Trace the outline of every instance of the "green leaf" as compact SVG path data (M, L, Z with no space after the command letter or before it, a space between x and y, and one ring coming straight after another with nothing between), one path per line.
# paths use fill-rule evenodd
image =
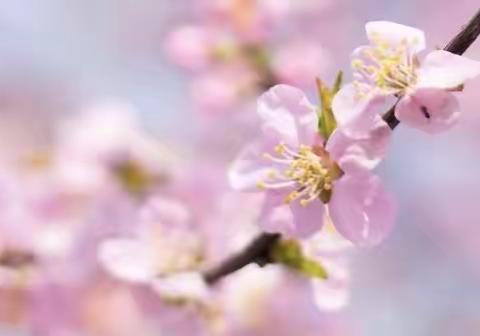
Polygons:
M327 140L332 133L336 129L337 125L333 112L332 107L332 102L335 95L340 89L342 84L343 74L340 70L337 75L335 80L334 85L331 89L323 83L320 79L316 79L317 88L320 101L319 111L318 128L321 135Z
M343 80L343 72L341 71L340 70L337 74L334 85L332 90L333 96L338 93L338 92L341 88Z
M272 251L272 257L273 261L284 265L301 273L310 277L322 279L326 279L328 275L324 267L317 261L306 257L303 253L299 242L292 240L281 240L277 242Z

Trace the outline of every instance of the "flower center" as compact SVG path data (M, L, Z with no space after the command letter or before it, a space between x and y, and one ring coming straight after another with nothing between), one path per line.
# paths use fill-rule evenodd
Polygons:
M406 40L402 40L398 45L392 45L378 36L373 35L372 39L373 45L365 47L361 52L361 58L357 58L352 61L355 79L354 84L359 98L367 94L373 89L380 89L383 93L403 95L416 83L417 79L416 70L418 63L417 59L410 51L410 43ZM412 40L412 44L417 43Z
M197 270L204 260L204 253L200 238L196 234L182 230L171 230L168 232L159 232L158 236L154 237L155 250L157 263L158 275L160 276L175 273L187 271Z
M265 158L272 161L282 168L268 170L266 179L258 182L257 187L261 189L277 189L290 188L294 189L285 198L285 203L289 204L293 201L298 200L302 206L306 206L316 199L326 203L330 200L332 188L332 182L340 177L343 173L336 163L332 162L324 148L319 146L313 147L301 145L297 151L292 150L285 144L281 143L274 148L276 155L268 153L263 154Z

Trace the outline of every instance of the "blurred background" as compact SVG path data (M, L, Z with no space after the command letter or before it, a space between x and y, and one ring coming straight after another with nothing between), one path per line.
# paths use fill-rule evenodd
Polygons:
M479 8L475 0L406 0L402 1L358 0L311 0L291 1L290 7L277 9L282 20L252 35L233 34L220 14L207 14L208 1L168 0L69 0L21 1L5 0L0 3L0 154L4 163L2 179L6 181L0 197L6 205L19 192L34 185L40 195L45 185L35 178L24 180L21 187L11 186L10 169L19 174L18 163L27 160L29 165L41 165L50 159L43 154L53 150L63 156L80 140L96 148L99 137L93 129L122 118L135 119L136 127L163 146L168 154L157 153L162 161L171 156L195 169L218 164L218 176L247 138L256 132L251 118L256 96L270 84L272 73L266 73L260 82L250 79L266 69L261 62L265 57L273 63L275 81L295 84L305 89L316 103L314 79L318 76L330 82L341 68L349 75L349 53L357 46L365 43L364 23L373 20L387 20L417 27L425 31L429 48L442 48ZM381 246L357 253L353 262L351 301L345 313L357 321L359 335L380 336L413 335L480 335L480 194L479 161L480 119L478 96L480 79L467 84L461 99L462 119L453 130L435 137L401 126L395 131L393 145L379 172L398 201L399 214L394 232ZM228 69L193 63L191 58L182 59L172 33L182 26L201 24L215 30L215 34L222 35L222 48L216 50L225 63L239 61L229 57L229 48L241 39L260 63L244 71L244 63ZM12 291L4 290L0 297L0 315L5 315L1 335L50 335L30 332L26 326L12 323ZM182 36L188 52L201 58L203 50L196 50L185 36L210 43L209 38L196 31ZM480 61L480 42L476 42L465 55ZM18 225L15 215L1 224ZM112 110L128 110L128 117L116 115ZM52 335L91 335L87 332L70 333L65 332ZM88 121L76 117L85 113L93 118ZM84 177L90 184L95 178L89 173ZM117 199L124 210L129 202ZM84 134L80 136L75 126L82 126ZM77 137L73 145L64 138ZM219 20L213 29L212 16Z

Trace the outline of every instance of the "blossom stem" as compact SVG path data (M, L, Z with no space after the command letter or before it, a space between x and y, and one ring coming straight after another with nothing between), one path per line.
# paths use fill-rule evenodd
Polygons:
M443 49L454 54L461 55L470 47L480 34L480 11L479 9L472 18L454 38ZM382 117L392 130L396 128L401 122L396 118L395 114L395 110L396 104L386 112Z
M204 279L208 284L213 285L224 277L238 270L251 263L256 263L260 265L264 265L271 262L271 253L272 249L281 237L279 234L263 233L256 238L243 250L229 257L224 261L210 269L207 269L203 274ZM463 28L446 46L444 50L448 51L457 55L461 55L470 47L480 34L480 10L478 10L471 20ZM382 116L392 130L401 123L394 115L396 104ZM273 86L270 82L267 86Z

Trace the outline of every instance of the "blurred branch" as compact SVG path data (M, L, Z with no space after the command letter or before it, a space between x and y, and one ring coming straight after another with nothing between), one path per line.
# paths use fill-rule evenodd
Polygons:
M213 284L225 276L238 270L251 263L255 263L262 266L270 262L270 253L272 248L279 239L280 238L280 234L273 234L263 233L250 243L245 249L238 253L233 255L229 258L217 266L203 273L204 278L207 283Z
M471 20L467 23L457 35L445 46L444 50L445 50L458 55L461 55L470 47L480 34L480 10L478 10ZM395 114L395 110L396 104L386 112L383 116L384 121L386 122L392 130L399 125L400 121L396 118Z
M218 265L204 272L203 276L207 283L211 284L215 283L224 277L238 270L251 263L256 263L262 266L270 262L271 251L276 242L280 239L280 235L274 234L263 233L255 239L243 250L238 253L233 255ZM447 45L444 49L445 50L458 55L461 55L470 47L480 34L480 9L470 21ZM396 118L394 113L396 104L391 109L384 114L383 118L392 130L401 122Z

